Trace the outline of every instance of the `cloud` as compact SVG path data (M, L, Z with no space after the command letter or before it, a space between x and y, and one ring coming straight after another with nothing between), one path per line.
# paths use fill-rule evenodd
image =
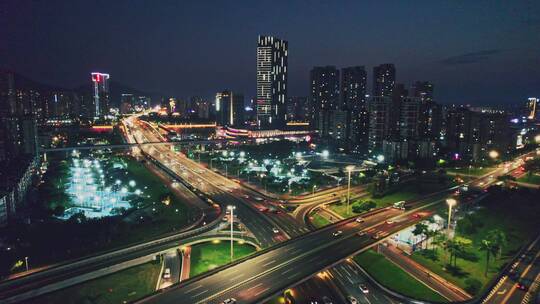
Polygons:
M463 54L446 58L440 61L441 64L446 65L459 65L472 64L487 60L492 57L502 52L502 49L492 49L490 50L485 50Z

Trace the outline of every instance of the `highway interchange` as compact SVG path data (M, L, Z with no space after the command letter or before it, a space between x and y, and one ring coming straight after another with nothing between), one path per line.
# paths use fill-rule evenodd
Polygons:
M393 303L393 300L380 293L368 295L360 293L357 288L359 275L353 264L347 262L347 258L365 250L385 237L417 222L422 219L412 215L419 211L426 212L443 201L454 189L449 189L425 198L409 205L414 211L403 211L390 208L382 209L364 217L364 222L358 223L351 218L311 233L305 223L306 216L311 209L321 204L339 200L347 191L343 188L332 191L322 191L316 195L288 201L298 206L291 216L284 212L261 212L259 207L272 205L280 211L280 207L273 199L229 179L173 151L166 145L141 145L132 149L152 159L154 163L171 171L195 190L205 194L211 201L226 205L234 205L238 216L246 227L259 241L262 248L273 247L262 251L249 258L173 286L166 286L162 292L140 301L145 303L218 303L227 298L236 298L239 303L262 302L280 294L289 287L296 286L295 291L300 298L318 290L314 297L321 297L321 293L329 293L336 297L336 287L370 304L370 299L377 303ZM54 282L105 265L105 260L112 263L116 261L99 256L101 263L89 264L67 274L62 268L55 268L24 277L14 283L14 290L4 283L0 285L0 295L15 294L50 282ZM127 123L130 130L128 138L130 143L158 142L163 140L157 132L132 116ZM524 274L523 278L531 281L538 280L537 255L529 259L529 263L521 262L516 265ZM205 212L201 227L219 218L219 210L193 195ZM485 186L494 181L493 175L476 180L477 185ZM181 192L192 193L173 178L169 181ZM123 260L139 256L141 252L129 251L129 254L117 256ZM366 191L360 187L350 189L354 196L362 196ZM488 303L505 303L495 295ZM496 176L505 173L508 169L501 168L492 173ZM513 298L517 294L515 286L509 286ZM171 243L163 241L155 245L166 246ZM325 276L310 280L316 273ZM343 232L339 237L332 235L338 230ZM394 224L385 223L390 219L396 219ZM334 278L333 283L328 283L328 277ZM148 252L158 248L148 246ZM173 240L183 238L177 235ZM366 234L359 236L360 230ZM509 281L500 286L508 286ZM273 232L276 227L280 233ZM175 279L180 274L174 273Z

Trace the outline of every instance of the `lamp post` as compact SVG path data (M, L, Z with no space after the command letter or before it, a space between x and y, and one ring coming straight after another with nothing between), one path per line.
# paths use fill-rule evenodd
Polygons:
M28 256L26 256L25 259L26 272L30 271L29 270L28 260Z
M346 169L348 173L348 181L347 198L347 215L351 214L350 213L349 208L350 210L350 193L351 177L351 173L354 169L354 166L350 165L351 166L347 166Z
M447 203L449 208L448 210L448 214L447 231L448 237L450 237L450 230L451 216L453 205L454 207L457 203L458 202L454 199L451 198L446 200Z
M234 257L233 244L233 228L234 214L234 210L236 207L232 205L230 205L226 207L230 212L230 226L231 224L230 233L230 259L232 263Z
M498 158L499 157L499 153L495 150L493 150L488 153L489 157L493 159L494 160Z
M225 166L226 172L226 177L228 177L228 165L226 162Z
M313 185L312 192L313 197L314 196L315 190L317 186L315 185Z

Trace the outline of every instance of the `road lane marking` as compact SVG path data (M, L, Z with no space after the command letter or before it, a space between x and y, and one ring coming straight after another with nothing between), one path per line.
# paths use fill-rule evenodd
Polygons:
M257 296L262 293L270 289L269 288L268 286L267 288L263 289L253 295Z
M275 258L274 260L268 262L264 264L262 264L263 267L267 266L275 262L276 262Z
M201 285L197 285L197 286L186 291L186 293L189 293L193 291L202 287L203 287L202 283Z
M191 298L195 298L207 292L209 290L207 289L203 291L192 296L191 297Z

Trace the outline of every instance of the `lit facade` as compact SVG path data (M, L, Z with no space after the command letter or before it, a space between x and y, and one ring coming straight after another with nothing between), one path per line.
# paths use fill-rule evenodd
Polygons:
M256 115L257 125L262 128L276 127L280 128L285 125L287 110L286 106L287 94L288 66L288 42L271 36L259 36L257 50L257 86Z
M95 117L102 116L108 114L109 110L109 83L110 75L104 73L95 72L91 73L91 77L93 85L93 99L95 110Z

